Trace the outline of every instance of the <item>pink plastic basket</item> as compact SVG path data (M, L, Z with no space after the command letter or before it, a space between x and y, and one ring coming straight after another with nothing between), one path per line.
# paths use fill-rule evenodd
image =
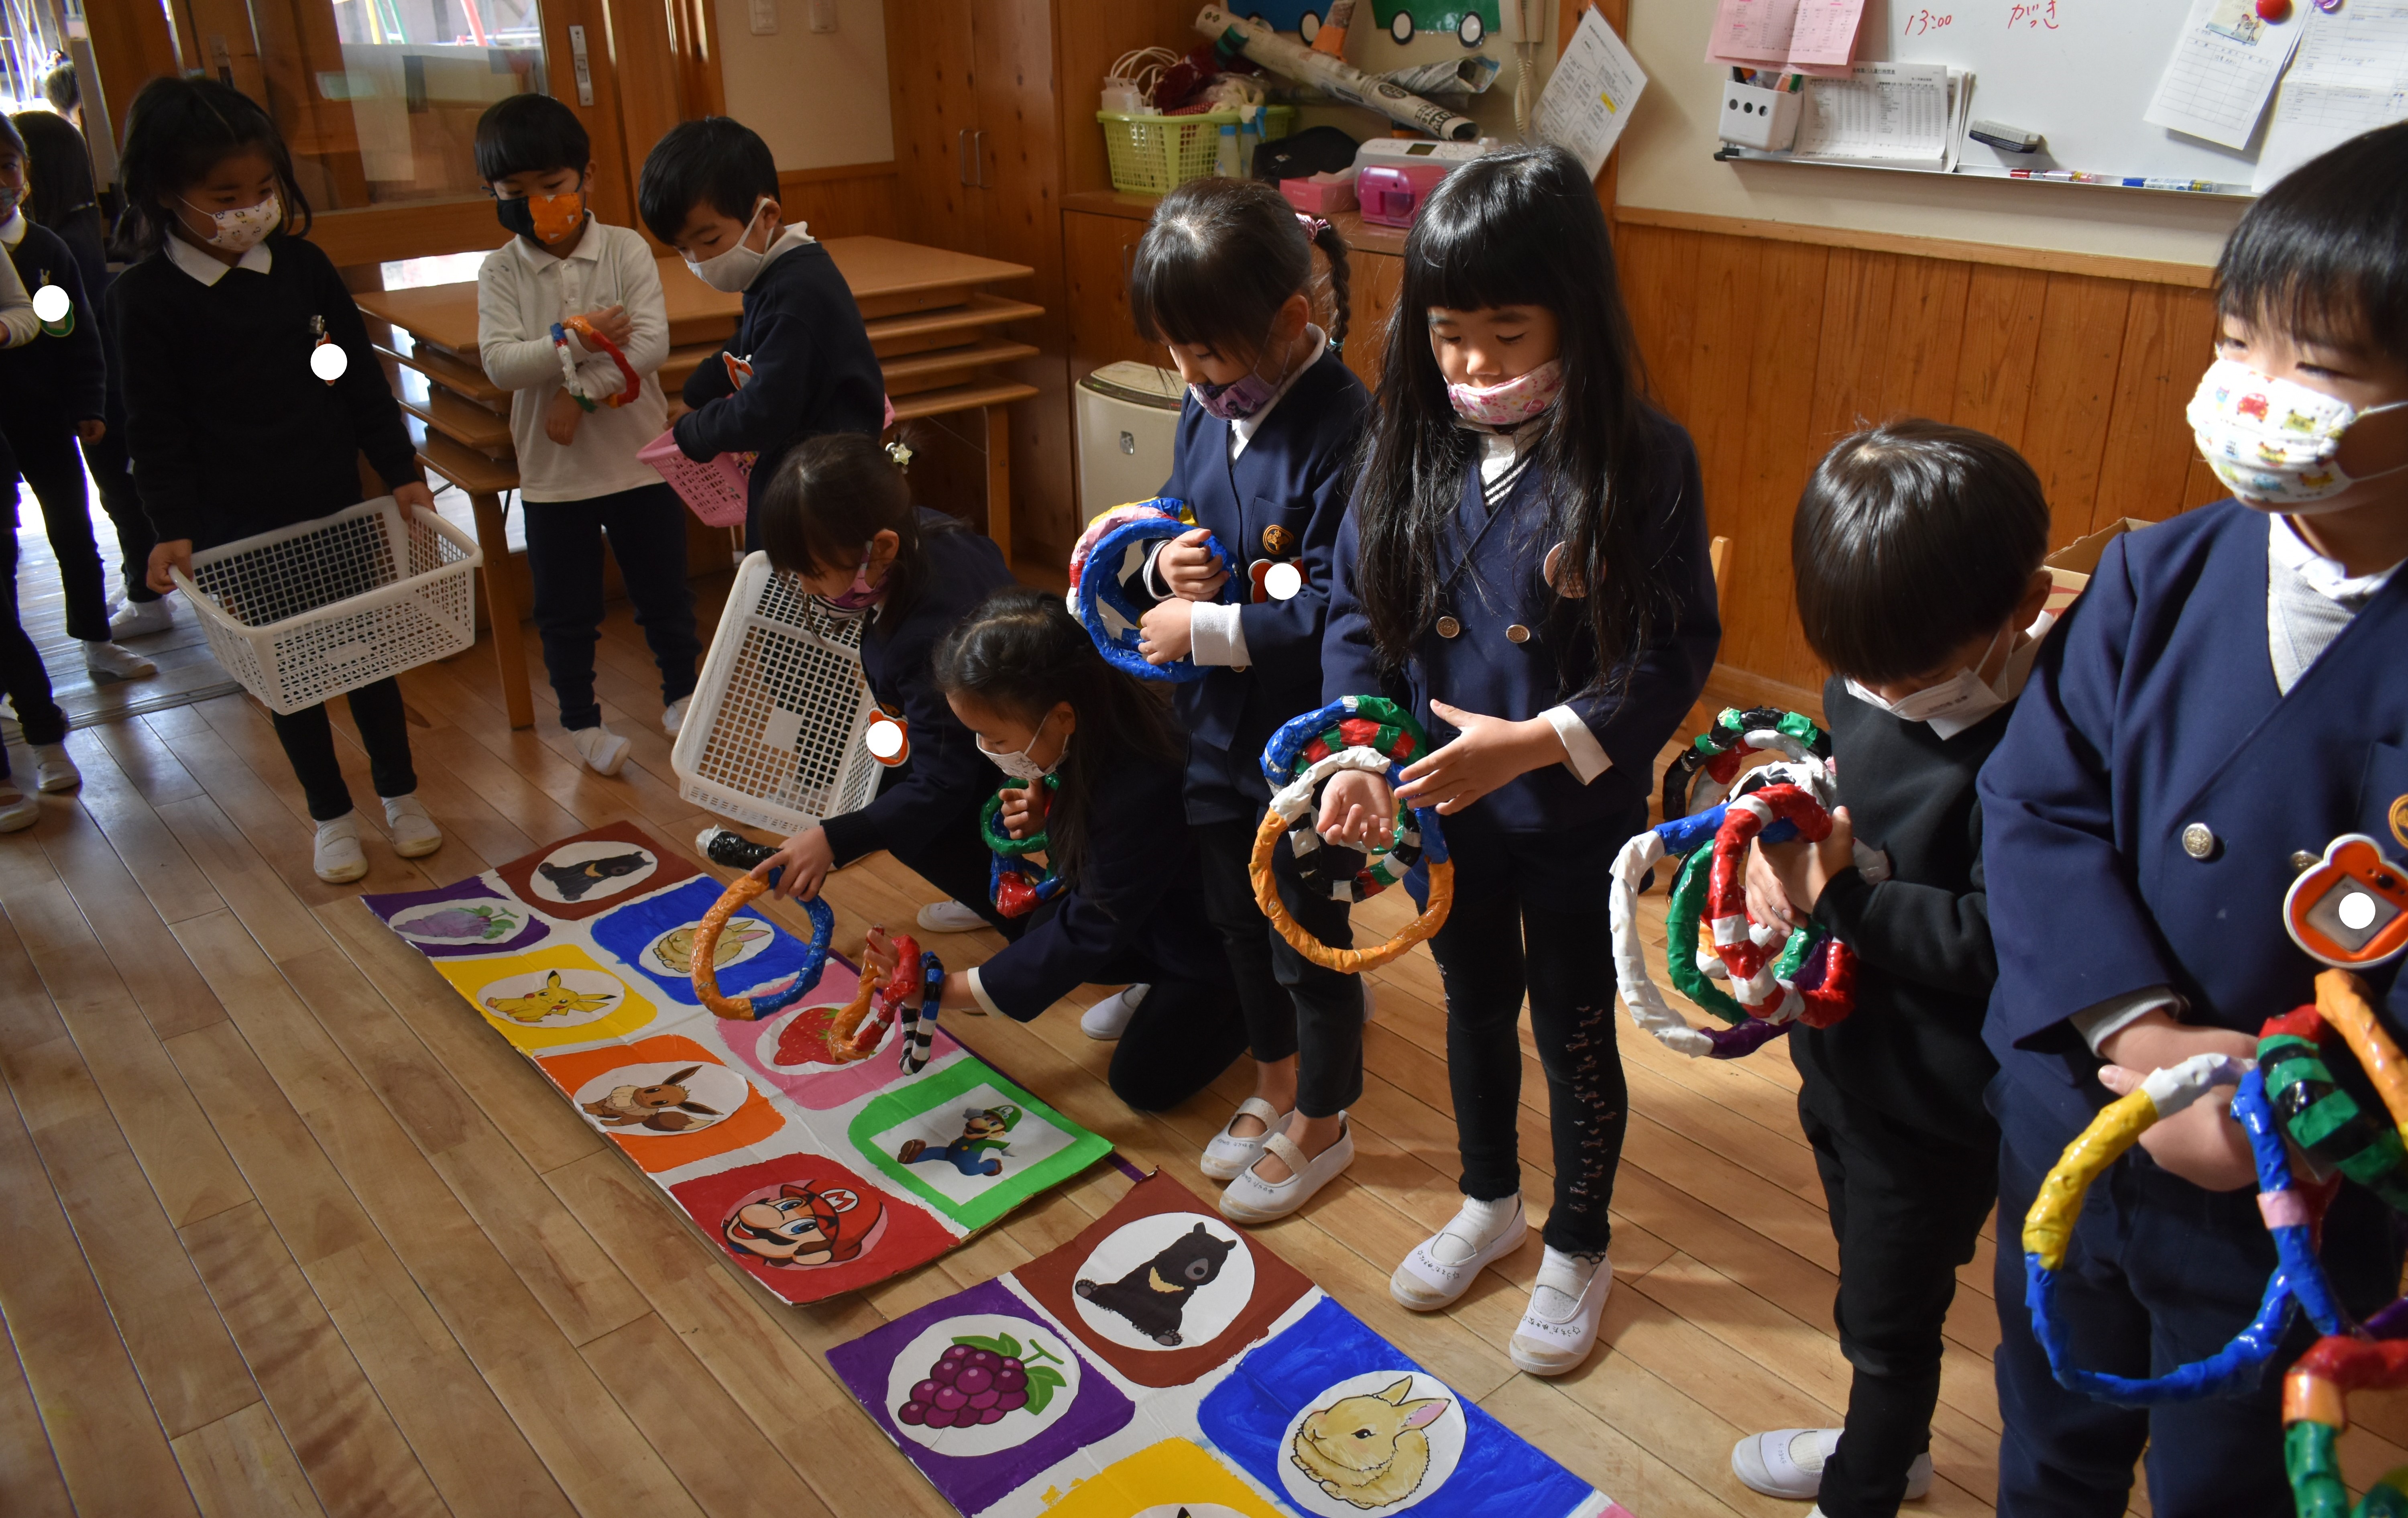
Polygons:
M672 430L663 434L639 451L637 457L656 470L705 524L717 527L741 526L746 521L751 456L723 453L702 463L692 460L677 446Z

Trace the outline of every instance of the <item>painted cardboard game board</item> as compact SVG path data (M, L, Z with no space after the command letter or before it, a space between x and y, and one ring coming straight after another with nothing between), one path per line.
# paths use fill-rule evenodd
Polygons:
M915 1078L900 1070L896 1028L866 1058L824 1064L825 1047L784 1037L791 1026L851 1001L859 984L853 967L832 954L818 985L789 1010L758 1024L720 1020L699 1006L689 975L694 927L724 888L632 823L574 836L452 887L362 898L395 935L418 949L499 1035L525 1054L588 1122L624 1150L729 1255L782 1299L799 1304L867 1285L924 1263L1107 1154L1111 1147L974 1058L939 1028L927 1067ZM731 997L774 987L803 966L805 944L749 908L722 932L715 959L721 987Z
M1419 1518L1627 1518L1631 1515L1435 1377L1168 1176L1156 1172L1070 1242L1006 1275L917 1310L829 1353L829 1363L875 1421L950 1503L976 1518L1375 1518L1410 1513Z

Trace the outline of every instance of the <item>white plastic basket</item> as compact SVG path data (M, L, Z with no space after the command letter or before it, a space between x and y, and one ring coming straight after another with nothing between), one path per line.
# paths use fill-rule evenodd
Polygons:
M473 581L482 555L473 538L431 513L404 510L389 496L364 502L341 511L194 553L191 577L177 570L173 579L199 617L212 653L229 675L278 714L290 715L396 673L464 652L475 642Z
M877 708L861 668L858 645L868 618L831 616L796 582L770 570L766 553L755 551L742 561L671 755L684 799L730 819L785 834L800 832L825 818L858 809L873 798L882 768L862 740Z

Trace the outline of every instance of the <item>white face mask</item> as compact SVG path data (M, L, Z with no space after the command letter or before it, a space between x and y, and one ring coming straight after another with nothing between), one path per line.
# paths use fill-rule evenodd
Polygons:
M2246 502L2293 514L2312 514L2360 480L2396 472L2401 466L2355 479L2341 467L2336 457L2347 430L2357 420L2408 405L2399 401L2359 411L2345 401L2290 380L2265 376L2229 358L2211 365L2186 411L2200 452L2220 480Z
M1851 678L1845 687L1854 697L1903 722L1927 723L1942 741L1972 727L2006 705L2010 699L2009 678L2014 662L2010 657L1994 681L1985 682L1978 675L1979 666L1986 663L2009 629L2002 627L1973 667L1961 669L1951 678L1892 701L1881 697Z
M283 222L283 212L279 193L273 193L256 206L212 211L185 200L188 207L211 218L215 230L207 240L208 245L237 253L248 251Z
M1044 731L1051 720L1050 713L1047 721L1039 723L1029 742L1023 750L1012 752L997 752L987 748L982 738L975 739L979 750L1008 777L1034 785L1054 772L1067 754L1068 743L1067 738L1062 750L1052 764L1039 765L1029 755L1042 739Z
M757 205L741 236L735 244L721 252L702 261L686 260L689 270L710 287L725 294L742 294L757 275L767 255L746 245L762 214L771 202L765 196Z

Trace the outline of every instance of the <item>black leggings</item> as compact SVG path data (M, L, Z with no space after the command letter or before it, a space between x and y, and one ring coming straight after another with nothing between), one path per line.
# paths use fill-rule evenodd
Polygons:
M161 599L160 594L148 588L146 578L149 556L158 538L143 508L130 472L130 458L124 439L124 410L113 374L108 388L106 432L98 442L82 446L84 462L103 507L112 523L121 548L123 597L131 604L144 604Z
M84 468L71 422L35 422L21 419L4 429L24 480L41 505L47 536L57 563L68 635L82 641L101 641L109 637L103 569L90 521L90 499Z
M1304 958L1274 931L1254 897L1249 865L1256 825L1233 820L1193 824L1208 916L1223 936L1252 1056L1267 1065L1299 1054L1297 1110L1308 1118L1333 1118L1361 1096L1363 1056L1363 987L1359 977L1324 968ZM1340 948L1353 947L1348 904L1320 893L1305 893L1285 870L1275 872L1283 901L1297 923L1325 943Z
M1446 822L1455 871L1453 907L1431 946L1445 985L1448 1012L1447 1054L1466 1196L1485 1201L1513 1196L1521 1188L1516 1130L1523 1066L1517 1032L1526 986L1537 1048L1548 1084L1555 1182L1553 1205L1542 1235L1546 1245L1568 1253L1600 1253L1611 1237L1608 1210L1627 1121L1627 1089L1615 1040L1615 989L1608 911L1601 875L1586 890L1549 888L1568 859L1604 860L1612 852L1587 832L1524 836L1484 828L1465 812Z
M557 502L522 501L534 591L532 609L564 729L574 731L599 725L602 714L595 694L595 653L604 612L603 542L606 532L632 608L660 672L664 707L692 694L700 652L687 569L684 510L672 490L663 483L586 500Z
M46 745L62 741L67 729L65 715L55 702L47 671L37 648L21 627L16 586L18 551L15 531L5 533L5 551L0 551L0 693L10 698L27 745ZM0 748L0 779L9 775L5 748Z
M387 677L351 693L346 698L371 762L371 778L378 795L390 798L409 795L416 790L404 704L396 680ZM322 703L289 716L271 714L271 723L302 784L312 819L323 823L351 812L352 801L337 761L329 717Z

